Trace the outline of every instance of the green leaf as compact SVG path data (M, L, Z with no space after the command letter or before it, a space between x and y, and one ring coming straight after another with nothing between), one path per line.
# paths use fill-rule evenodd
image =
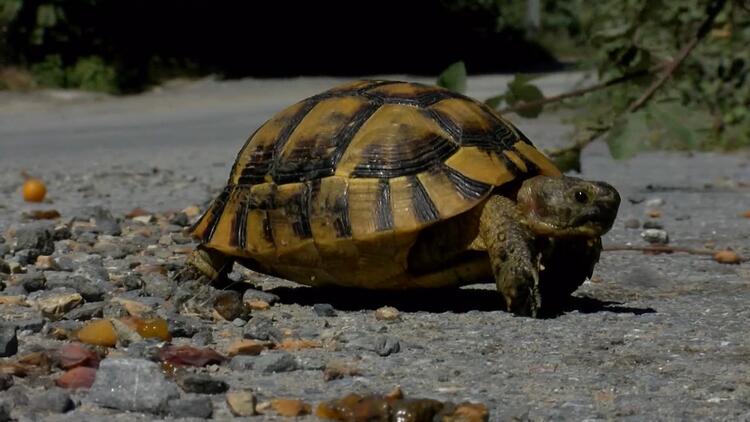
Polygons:
M694 149L698 144L695 132L689 127L680 121L677 115L672 112L665 107L661 107L657 105L653 105L647 109L654 118L654 122L663 130L663 135L666 142L682 148Z
M647 149L648 145L649 128L647 122L647 113L644 111L638 111L625 116L617 120L612 128L607 135L606 141L608 145L610 153L614 159L623 159L630 158Z
M507 95L509 102L516 107L522 104L542 100L544 96L541 90L536 86L528 83L522 84L514 84L512 81L509 85L509 91ZM521 116L527 118L537 118L543 109L543 105L540 104L532 107L520 109L517 113Z
M57 21L57 16L54 5L48 4L42 4L37 9L37 24L42 27L54 27Z
M440 74L437 80L437 85L448 89L455 92L462 93L466 92L467 82L466 83L467 73L465 65L463 61L458 61L460 62L453 63Z
M526 85L530 82L542 76L541 74L515 74L513 79L507 83L509 88L521 86Z
M551 157L551 158L556 167L562 172L575 171L579 173L581 172L581 149L573 149L562 153Z
M503 94L495 96L489 98L484 101L486 105L494 109L497 109L505 100L505 96L506 95Z
M0 0L0 22L10 22L15 19L23 4L22 0Z

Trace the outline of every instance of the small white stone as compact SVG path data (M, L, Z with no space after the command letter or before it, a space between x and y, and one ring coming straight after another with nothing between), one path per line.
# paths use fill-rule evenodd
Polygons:
M641 234L642 238L649 243L654 244L669 244L669 239L668 234L666 230L658 229L645 229Z

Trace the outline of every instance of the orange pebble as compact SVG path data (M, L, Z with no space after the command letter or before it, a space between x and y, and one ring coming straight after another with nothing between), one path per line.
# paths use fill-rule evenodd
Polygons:
M25 181L22 188L23 197L25 201L30 202L40 202L44 200L46 193L46 186L42 181L38 179L30 178Z
M169 332L167 321L160 318L151 318L142 320L136 331L144 338L156 338L163 341L170 341L172 338Z
M79 330L77 334L79 340L84 343L109 347L114 347L117 341L117 336L114 327L110 321L106 320L97 320L89 323Z

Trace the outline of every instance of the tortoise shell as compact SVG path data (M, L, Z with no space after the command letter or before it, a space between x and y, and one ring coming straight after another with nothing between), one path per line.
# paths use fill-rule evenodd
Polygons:
M306 99L278 113L251 135L237 156L226 187L192 228L192 234L205 246L235 258L250 268L309 285L331 284L375 288L409 287L408 254L422 230L482 205L493 190L515 180L522 180L539 174L560 175L559 171L519 130L484 104L446 89L414 83L390 81L359 81L337 87Z

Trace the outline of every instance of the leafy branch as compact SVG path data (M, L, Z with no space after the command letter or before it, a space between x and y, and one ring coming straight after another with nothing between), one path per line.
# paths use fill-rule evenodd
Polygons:
M648 148L693 148L709 146L733 147L747 144L750 134L750 61L746 48L750 40L750 18L741 7L740 0L690 0L686 2L653 2L649 0L635 0L624 5L622 11L617 0L603 0L586 13L580 12L577 17L582 31L579 41L593 46L592 63L596 63L602 82L547 98L532 81L533 76L519 75L509 82L506 92L486 100L486 104L502 113L514 113L527 118L537 117L546 105L586 96L586 101L579 104L586 109L574 117L578 131L571 146L546 151L563 170L580 168L580 152L593 142L605 136L613 158L626 158ZM452 66L441 75L438 84L458 91L465 86L465 67L460 63ZM727 4L733 6L724 14ZM679 47L670 55L673 46ZM710 37L710 42L700 42Z
M708 33L719 13L726 4L726 0L714 0L707 6L706 17L690 41L682 47L680 51L672 62L665 66L662 75L649 86L638 99L631 103L624 114L634 113L643 107L653 96L673 75L699 43ZM588 132L585 136L575 142L570 146L549 151L547 152L553 159L570 155L579 156L582 149L595 141L614 127L616 118L609 122ZM603 84L603 88L619 83L628 75Z

